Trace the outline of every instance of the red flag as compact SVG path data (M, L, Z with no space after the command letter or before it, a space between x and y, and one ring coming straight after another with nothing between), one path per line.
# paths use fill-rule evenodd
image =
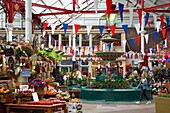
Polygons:
M43 30L46 30L46 28L48 25L48 23L43 23Z
M85 45L83 48L83 49L85 53L86 48Z
M63 51L63 45L61 43L60 48L60 50Z
M110 14L112 2L112 0L106 0L106 3L107 11L106 11L108 15L109 20L110 18Z
M112 32L112 36L114 36L116 26L114 25L112 26L110 26L110 28Z
M152 23L152 21L149 21L148 24L149 28Z
M165 40L166 37L166 29L162 29L162 35Z
M100 45L97 46L98 51L100 51Z
M80 27L80 24L74 24L75 30L76 35L77 34Z
M96 59L96 54L94 54L94 58Z
M141 27L142 23L142 9L139 9L138 12L139 19L140 25Z
M161 24L162 30L164 26L164 16L162 15L160 16Z
M140 37L139 35L136 39L138 43L138 46L140 46Z

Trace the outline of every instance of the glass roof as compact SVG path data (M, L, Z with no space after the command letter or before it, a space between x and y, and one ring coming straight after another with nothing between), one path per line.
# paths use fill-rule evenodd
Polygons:
M52 24L60 25L65 22L71 25L75 23L83 25L90 24L97 25L102 24L106 24L106 22L102 20L101 19L102 16L105 15L106 9L106 0L98 0L98 11L100 11L100 12L96 14L95 11L95 6L94 2L95 0L32 0L33 5L32 7L32 11L35 15L41 19L41 22L48 22L50 26ZM124 4L124 10L129 10L129 8L138 9L142 8L141 7L141 0L112 0L112 4L116 4L116 10L120 10L118 8L118 2ZM166 4L170 4L170 0L145 0L144 8L148 8L162 5ZM170 13L168 11L166 12L159 12L153 11L155 12L150 12L151 14L150 18L153 18L153 15L157 15L158 16L163 15L167 17L170 17ZM129 24L130 22L130 14L131 13L127 12L123 14L124 21L123 23L125 24ZM136 11L135 13L134 11L133 16L132 24L137 23L139 23L138 15ZM164 7L158 7L152 10L169 10L170 12L170 5L168 5ZM116 24L119 28L122 24L122 23L120 20L120 18L117 18ZM75 7L75 11L73 11L73 6L76 6ZM15 0L18 1L27 1L25 0ZM73 1L77 2L73 5Z

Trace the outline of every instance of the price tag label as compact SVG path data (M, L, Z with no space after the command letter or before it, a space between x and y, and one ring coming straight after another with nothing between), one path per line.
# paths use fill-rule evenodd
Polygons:
M37 92L36 92L32 93L32 94L34 102L38 102L39 100Z

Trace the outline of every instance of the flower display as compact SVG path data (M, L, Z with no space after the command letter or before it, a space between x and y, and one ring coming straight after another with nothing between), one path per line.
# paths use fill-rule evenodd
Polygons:
M47 85L46 82L45 82L42 80L37 80L36 79L32 80L29 84L30 87L38 88L41 87L45 87Z

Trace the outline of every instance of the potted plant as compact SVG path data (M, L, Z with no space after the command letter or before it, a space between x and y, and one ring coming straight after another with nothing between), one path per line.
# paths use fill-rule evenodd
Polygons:
M156 97L155 98L155 105L156 113L169 113L170 109L169 107L170 105L170 94L160 94Z

